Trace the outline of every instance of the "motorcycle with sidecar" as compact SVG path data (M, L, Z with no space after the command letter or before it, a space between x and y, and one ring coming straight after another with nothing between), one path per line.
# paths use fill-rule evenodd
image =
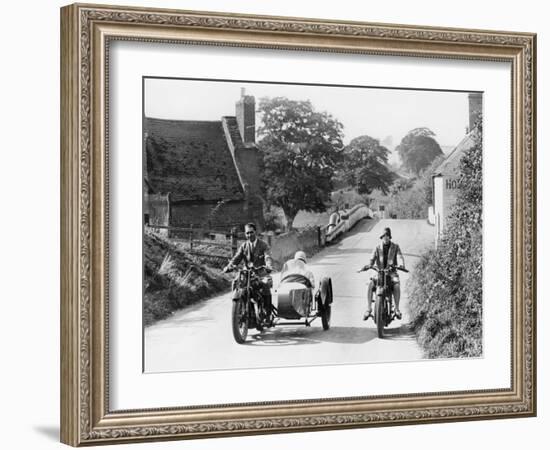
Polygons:
M245 344L249 329L254 328L261 332L266 328L284 325L304 325L308 328L314 320L320 318L324 330L329 330L333 297L332 282L329 277L323 277L315 290L308 278L299 274L288 274L281 279L278 287L271 299L270 309L263 297L265 290L263 286L273 287L271 277L265 276L266 266L256 267L250 264L240 268L232 284L232 309L231 318L233 337L238 344Z

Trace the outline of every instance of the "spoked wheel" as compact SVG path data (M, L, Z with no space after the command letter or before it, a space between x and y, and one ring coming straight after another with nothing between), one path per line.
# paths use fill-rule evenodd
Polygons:
M384 328L385 324L384 309L385 303L383 295L379 295L376 299L374 319L377 326L377 331L379 339L384 337Z
M237 343L242 344L245 342L248 332L248 319L246 310L245 299L240 299L238 300L234 300L232 306L232 329L234 338Z
M330 328L331 312L331 306L333 299L332 286L330 278L325 278L321 279L320 292L320 301L319 308L321 312L321 317L322 325L324 330L328 330Z

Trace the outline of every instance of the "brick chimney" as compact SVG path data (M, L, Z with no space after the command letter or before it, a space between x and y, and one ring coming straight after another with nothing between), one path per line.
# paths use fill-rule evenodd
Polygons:
M250 146L255 144L255 100L254 96L248 95L245 94L245 88L241 88L241 98L236 103L236 118L242 140L245 146Z
M476 121L481 113L482 115L482 95L481 91L476 93L472 93L468 94L469 102L469 131L473 130Z

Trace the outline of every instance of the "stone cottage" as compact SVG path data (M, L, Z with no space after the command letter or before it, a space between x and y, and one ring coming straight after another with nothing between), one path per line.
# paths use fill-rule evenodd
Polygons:
M235 116L225 116L216 121L188 121L144 118L145 161L144 184L148 193L144 210L149 215L144 219L152 224L180 227L206 228L226 231L235 226L239 227L251 221L263 228L263 205L260 189L260 170L261 156L255 142L255 98L245 93L243 88L240 99L236 103ZM158 203L160 198L164 199L166 211L153 205L153 201Z

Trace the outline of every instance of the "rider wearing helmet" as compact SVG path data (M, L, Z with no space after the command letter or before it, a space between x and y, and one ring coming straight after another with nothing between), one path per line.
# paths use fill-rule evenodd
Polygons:
M404 269L405 267L405 261L399 245L391 241L392 237L391 230L388 226L380 237L382 241L373 251L369 264L362 269L365 270L376 265L380 269L384 269L390 266L397 267L399 258L399 266ZM402 315L399 308L400 296L400 283L399 276L394 269L391 274L392 286L392 291L395 304L395 315L397 319L401 319ZM374 289L374 282L371 280L368 286L367 295L367 308L362 319L365 320L372 316L372 296Z
M315 285L315 281L313 273L307 268L307 257L304 251L296 251L294 258L286 262L283 266L281 273L281 282L288 281L299 281L292 278L297 276L305 277L311 285L307 287L313 288Z

